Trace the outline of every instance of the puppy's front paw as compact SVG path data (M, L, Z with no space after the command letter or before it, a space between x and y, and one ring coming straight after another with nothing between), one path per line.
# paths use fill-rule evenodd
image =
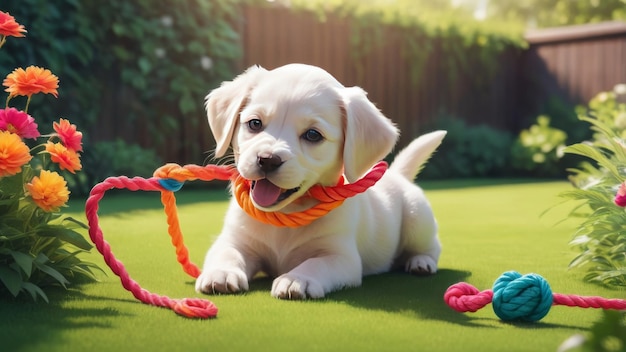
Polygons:
M422 275L435 274L437 271L437 262L431 257L427 255L416 255L408 260L405 267L406 271L412 274L418 275Z
M201 273L201 274L196 281L196 291L199 292L208 294L225 293L237 293L242 291L246 291L249 289L247 277L243 271L234 269L232 270L215 270Z
M290 274L284 274L277 278L273 282L271 295L276 298L296 300L310 298L324 298L324 290L319 282L311 278L303 276Z

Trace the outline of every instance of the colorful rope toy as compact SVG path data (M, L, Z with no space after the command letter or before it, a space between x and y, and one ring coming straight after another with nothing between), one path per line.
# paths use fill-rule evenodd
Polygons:
M191 318L211 318L217 316L218 308L210 301L198 298L173 299L152 293L144 289L130 277L123 264L115 258L108 243L104 240L98 217L99 202L107 190L116 189L127 189L133 191L159 191L167 218L168 228L172 243L175 247L178 262L182 265L184 272L197 279L201 272L197 266L190 262L188 251L184 244L176 207L176 201L173 193L181 189L184 181L199 180L207 181L218 180L230 180L233 184L233 192L240 206L251 216L262 222L279 226L297 227L305 225L326 214L343 203L348 198L363 192L376 183L383 175L388 165L382 161L377 164L362 178L351 184L344 184L343 176L334 187L313 186L306 195L319 201L317 205L298 213L263 212L254 207L249 196L250 182L238 175L235 168L228 166L209 165L205 166L168 164L156 170L153 177L148 179L139 177L129 178L125 176L110 177L93 187L85 205L86 216L88 221L90 238L104 258L105 262L120 279L124 288L132 293L134 297L144 303L171 309L178 314Z
M538 274L529 274L523 275L514 271L507 271L494 282L493 290L480 291L472 285L463 282L452 285L446 291L444 295L444 301L453 309L459 312L474 312L493 302L493 310L498 317L505 321L520 321L535 322L545 317L553 305L563 305L572 307L626 310L626 300L618 299L609 299L593 296L582 296L553 293L547 281Z

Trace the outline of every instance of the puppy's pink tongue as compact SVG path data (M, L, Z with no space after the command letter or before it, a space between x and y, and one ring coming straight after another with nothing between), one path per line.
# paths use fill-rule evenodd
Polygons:
M281 188L275 185L266 179L262 179L255 182L253 189L252 187L251 195L254 201L260 206L264 207L268 207L276 203L281 193Z

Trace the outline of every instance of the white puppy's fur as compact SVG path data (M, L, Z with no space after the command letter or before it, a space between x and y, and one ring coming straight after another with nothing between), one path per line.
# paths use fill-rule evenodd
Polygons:
M441 249L435 220L430 206L421 189L412 182L415 176L445 136L445 131L436 131L418 138L400 153L380 181L363 193L348 199L339 207L308 225L296 228L280 227L264 224L247 215L233 198L227 211L222 232L207 253L202 273L196 281L196 290L205 293L232 293L248 290L250 280L261 271L274 278L271 293L274 297L291 299L318 298L343 287L360 285L364 275L384 272L401 265L408 272L418 274L435 274ZM291 64L269 71L259 67L252 67L232 81L224 83L207 96L208 121L217 143L216 156L221 158L232 145L237 169L242 176L259 184L269 181L283 192L280 198L268 201L266 196L252 196L255 206L263 211L279 211L286 213L303 210L315 204L315 200L306 196L307 189L316 184L334 186L342 173L348 182L354 182L391 151L398 137L397 128L367 99L365 91L357 87L346 88L325 71L314 66Z

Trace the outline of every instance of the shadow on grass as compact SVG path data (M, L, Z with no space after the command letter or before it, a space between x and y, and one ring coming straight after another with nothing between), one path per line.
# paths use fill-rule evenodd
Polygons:
M378 310L412 315L417 319L437 320L462 325L467 327L486 328L498 328L493 322L525 329L531 329L562 328L584 330L589 328L584 326L538 322L509 322L501 321L494 313L492 318L477 317L471 313L460 313L455 311L444 302L443 296L449 286L464 281L471 276L471 272L447 269L440 269L436 275L428 276L416 276L401 272L393 272L364 277L361 287L344 289L327 295L326 301L343 302L355 307L371 310ZM251 281L250 290L270 292L272 279L262 278ZM491 304L483 308L492 311Z
M324 300L338 302L343 302L353 306L370 310L380 310L390 312L411 313L418 318L440 320L470 326L482 326L466 315L456 312L447 306L443 300L443 294L450 285L464 280L472 274L465 271L442 269L435 275L422 277L410 275L403 272L392 272L364 277L361 287L343 289L329 294ZM250 289L254 291L270 291L272 280L266 277L253 280L250 284Z
M440 269L436 275L430 276L416 276L401 272L394 272L364 277L362 287L340 291L329 295L329 299L341 301L357 307L373 310L381 310L389 312L395 312L410 313L417 318L423 319L438 320L470 326L482 326L466 315L456 312L447 306L443 299L444 293L449 286L460 281L467 279L471 274L471 272L446 269Z
M110 298L95 297L86 295L80 291L80 286L67 290L60 288L46 290L50 302L46 303L40 299L36 302L32 301L30 297L23 295L15 299L0 295L0 310L2 318L0 322L0 340L3 351L17 351L27 349L35 343L45 341L48 346L63 342L63 338L58 332L62 330L74 330L112 327L112 320L126 314L112 308L94 308L87 305L81 308L64 306L63 302L70 300L83 300L87 302L95 300L109 300Z

